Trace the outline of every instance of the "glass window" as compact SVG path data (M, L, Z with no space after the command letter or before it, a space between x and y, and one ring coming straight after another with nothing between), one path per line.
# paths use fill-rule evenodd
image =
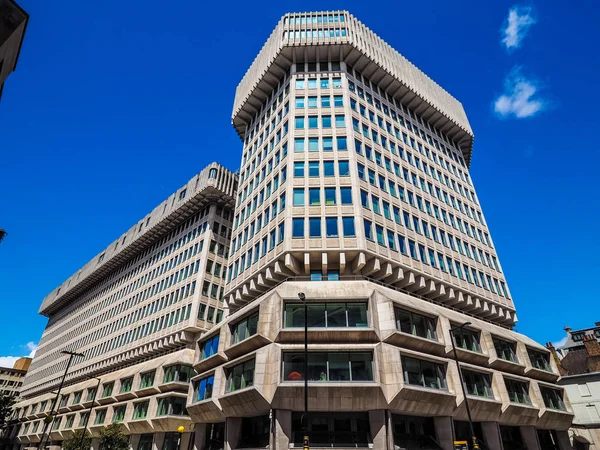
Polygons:
M324 176L327 177L331 177L335 176L334 167L334 161L324 161L323 164L323 168Z
M194 401L200 401L208 399L212 397L212 393L214 384L214 375L198 380L194 384Z
M131 391L132 389L133 381L133 377L128 377L130 378L123 379L121 380L120 389L120 393L126 393ZM79 403L79 402L80 401L76 402Z
M312 109L312 108L316 108L318 107L317 98L316 96L309 96L308 99L308 107Z
M366 239L371 240L373 240L372 227L372 222L369 221L365 219L364 222L365 235Z
M529 358L533 367L537 369L549 372L553 372L550 365L550 357L548 353L544 353L539 351L528 349Z
M396 327L398 331L420 337L432 340L437 341L436 321L432 318L398 308L395 308Z
M481 353L480 340L479 333L463 327L464 328L457 328L451 333L455 343L456 347L475 352Z
M96 425L103 424L105 420L106 416L106 413L107 409L105 408L106 409L101 409L96 411L96 415L94 423Z
M293 206L304 206L305 202L305 189L303 188L295 188L293 191Z
M304 129L305 125L305 118L303 117L296 117L295 120L295 125L296 129Z
M316 89L317 87L317 80L315 79L309 79L308 82L308 89Z
M163 383L177 382L181 382L185 383L189 382L190 378L196 374L194 369L190 366L178 364L166 367L164 372Z
M255 365L255 361L253 358L252 360L246 361L231 368L226 370L227 379L226 380L226 392L232 392L249 387L253 386L253 382Z
M322 237L321 236L321 218L309 218L309 237L314 238Z
M343 115L337 115L336 114L335 119L336 128L344 128L345 126L345 116Z
M333 151L333 138L331 137L324 137L322 138L323 142L323 150L324 152L328 152Z
M516 353L516 344L513 342L509 342L499 339L493 338L494 345L498 358L516 363L518 363L518 359Z
M305 98L303 97L296 97L295 100L296 108L299 109L303 109L305 106Z
M321 99L321 106L324 108L329 108L331 107L330 98L329 96L322 96Z
M344 160L342 160L338 162L339 168L339 175L342 176L348 176L350 175L349 162Z
M510 401L514 403L526 404L531 405L531 400L529 394L529 388L528 383L523 382L508 378L504 378L505 385L507 390Z
M147 417L147 413L149 405L149 401L144 401L142 402L134 403L134 407L133 420L144 419Z
M343 96L339 95L335 95L337 96L334 96L334 106L337 107L343 107Z
M309 164L309 177L318 177L320 176L319 171L319 162L317 161L310 161Z
M404 381L408 384L434 389L447 389L444 367L440 364L418 359L402 356L402 364L404 372Z
M305 163L303 162L295 162L294 165L294 177L304 177L305 175Z
M113 423L119 423L123 422L126 410L126 405L121 405L123 406L119 406L113 407Z
M314 129L318 128L318 116L309 116L308 124L310 129Z
M103 390L102 397L108 397L112 395L113 388L114 386L114 382L109 382L111 383L105 383L103 386Z
M540 390L544 401L545 406L550 409L566 411L566 408L563 399L563 391L555 389L540 386Z
M326 237L338 237L338 221L337 217L329 217L325 219L326 223ZM335 196L335 190L334 188L331 189L333 192Z
M304 238L304 218L293 218L292 225L292 237L295 238Z
M320 189L318 188L310 188L309 191L309 204L312 206L317 206L321 204L320 197Z
M491 375L489 374L478 372L462 369L463 376L466 388L467 394L473 396L488 398L494 398L491 381Z
M331 124L332 124L331 120L331 116L322 116L322 127L325 128L331 128Z
M297 152L304 152L305 140L304 138L295 138L294 143L294 151Z
M341 204L344 205L348 205L352 204L352 188L350 187L342 187L340 188L341 200Z
M256 334L257 330L259 314L258 312L238 322L232 326L232 338L231 343L232 345L242 341Z
M350 302L348 303L309 303L307 307L308 319L308 325L310 328L353 327L368 327L368 322L367 303L361 302ZM285 328L304 327L304 304L300 303L287 303L285 309Z
M355 230L354 217L343 217L342 220L344 237L356 237Z
M308 357L308 380L316 382L344 382L373 381L373 355L369 352L309 352ZM283 356L282 381L302 381L304 378L304 353L298 353L286 352Z
M326 188L324 189L325 197L325 205L335 205L336 203L336 188L330 187L332 188Z
M321 78L320 81L320 86L322 89L326 89L329 88L329 79L327 78Z
M203 360L211 356L212 356L218 352L219 340L219 336L218 334L201 343L200 346L201 351L200 354L200 359Z
M347 149L347 138L345 137L337 137L337 150L340 151L346 151Z
M297 89L305 89L305 80L303 79L296 79L296 84L295 82L296 88Z
M316 138L309 138L309 152L317 152L319 149L319 139L315 137Z
M186 398L178 397L164 397L158 399L158 407L156 415L161 416L169 415L182 416L187 415L186 402Z

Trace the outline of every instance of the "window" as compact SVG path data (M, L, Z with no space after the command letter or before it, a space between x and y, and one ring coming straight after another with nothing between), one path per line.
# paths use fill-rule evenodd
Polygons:
M296 84L295 82L296 89L305 89L305 80L303 79L296 79Z
M533 367L537 369L549 372L553 372L552 371L550 364L549 354L529 349L528 352L529 358Z
M232 338L231 343L232 345L240 342L256 334L257 330L259 314L257 312L244 319L233 325L232 330Z
M82 395L82 391L78 391L74 393L72 403L73 405L78 404L81 402Z
M530 405L531 401L529 394L529 390L528 383L523 382L508 378L504 378L505 385L508 393L509 398L511 402Z
M334 162L332 161L324 161L323 164L323 168L324 176L327 177L334 177L335 175L334 167Z
M180 397L164 397L158 399L158 403L157 416L182 416L187 415L186 402L186 398Z
M336 203L336 188L332 187L330 188L326 188L324 189L325 197L325 205L335 205Z
M120 405L122 406L113 407L113 418L112 422L115 423L119 423L123 422L126 410L126 405Z
M140 387L140 389L148 388L152 386L154 383L155 371L152 371L141 374Z
M305 119L302 115L302 117L296 117L295 120L295 125L296 129L304 129L305 125Z
M330 328L334 327L339 328L368 327L368 314L367 303L351 302L345 303L308 303L307 309L308 317L308 326L311 328ZM286 328L304 327L304 305L300 303L287 303L285 307L285 317L284 322Z
M308 355L308 380L320 382L367 381L373 381L373 355L369 352L310 352ZM300 381L304 379L303 375L304 371L304 353L296 353L288 352L283 355L282 381Z
M431 340L437 341L436 320L428 317L405 310L399 308L395 308L396 327L398 331Z
M317 238L321 237L321 218L309 218L309 237L313 238Z
M227 378L226 381L226 392L232 392L252 386L253 382L255 365L255 361L254 359L246 361L231 368L226 371Z
M293 206L304 206L305 202L305 189L303 188L295 188L293 191Z
M461 369L463 376L466 389L468 395L489 398L494 398L491 382L491 375L479 372Z
M498 358L511 362L518 363L518 359L516 353L516 344L499 339L493 338L494 345Z
M337 137L337 150L340 151L346 151L347 149L347 138L345 137Z
M131 391L132 389L133 381L133 377L128 377L130 378L123 379L121 380L120 385L120 393L126 393Z
M194 397L195 401L200 401L208 399L212 397L212 393L214 384L214 375L196 381L194 385Z
M372 241L373 239L372 226L372 222L369 221L365 219L364 222L365 238Z
M319 177L319 162L317 161L313 161L309 162L309 177Z
M69 429L73 427L75 416L75 414L73 414L68 416L64 427L65 429ZM35 434L35 431L34 432Z
M114 386L114 382L110 382L112 383L105 383L103 386L103 391L102 396L103 398L108 397L112 395L113 388Z
M455 343L456 347L475 352L481 353L480 340L479 333L463 327L461 328L457 328L451 333Z
M304 162L295 162L294 165L294 177L298 177L301 178L305 176L305 166Z
M195 371L191 366L183 365L177 364L179 365L173 365L166 367L164 372L163 383L178 382L188 383L191 377L195 376Z
M342 220L344 237L354 237L356 236L355 232L354 217L343 217Z
M339 170L339 176L341 177L350 175L349 162L343 160L338 162Z
M309 116L308 124L310 129L314 129L318 128L318 116Z
M104 409L96 410L96 416L94 422L95 425L103 424L105 420L106 414L106 408Z
M331 116L322 116L322 128L331 128Z
M309 188L309 204L312 206L316 206L320 205L321 201L320 200L320 189L318 188Z
M323 144L323 150L324 152L328 152L333 151L333 138L331 137L324 137L322 138Z
M94 400L96 396L97 390L96 388L88 388L86 399L86 401L92 401ZM47 402L43 402L41 409L40 407L40 412L43 412L45 408L45 403Z
M218 352L219 340L219 336L218 334L205 341L200 344L200 359L203 360L212 356Z
M540 386L540 390L544 401L545 406L550 409L566 411L566 408L563 399L563 394L561 390L554 389Z
M335 97L334 95L334 106L337 107L343 107L343 96L339 95L341 96L336 95Z
M335 122L336 128L344 128L345 126L345 116L343 115L336 115L335 118Z
M294 143L294 151L297 152L304 152L305 144L305 139L303 138L295 138Z
M404 381L408 384L434 389L447 389L444 367L440 364L418 359L402 356L402 364L404 372Z
M295 238L304 238L304 218L293 218L292 225L292 237Z
M350 187L342 187L340 188L341 200L341 204L344 205L351 205L352 203L352 188Z
M297 109L301 109L305 108L305 98L303 97L296 97L295 100L295 104ZM310 96L309 98L309 103L310 101Z
M317 448L373 448L369 418L368 413L364 412L358 413L319 413L315 412L309 415L308 424L308 428L311 446ZM292 412L292 438L289 443L294 442L294 448L302 448L304 432L303 433L302 412Z
M134 403L134 405L133 420L144 419L146 418L149 405L149 401L144 401L142 402Z

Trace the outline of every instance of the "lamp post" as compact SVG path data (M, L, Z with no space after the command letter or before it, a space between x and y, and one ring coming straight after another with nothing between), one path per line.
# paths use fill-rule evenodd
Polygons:
M457 355L455 343L455 331L460 330L462 334L462 329L467 326L471 325L471 322L466 322L461 325L450 329L451 339L453 351L454 358L456 362L457 367L466 409L472 440L472 449L479 449L479 447L475 433L472 419L469 405L462 372Z
M184 426L180 426L177 428L178 436L177 446L176 449L179 450L180 450L181 437L184 431L185 431L185 427Z
M79 445L80 450L84 450L83 447L84 441L92 410L94 406L95 401L101 381L101 379L97 377L91 377L98 381L94 393L88 412L87 416L86 416L83 430Z
M53 414L56 408L57 402L65 380L67 374L74 356L79 356L83 357L85 354L69 351L64 350L59 353L70 355L58 389L50 410L50 415L44 420L45 424L44 428L40 442L39 449L44 450L44 447L47 436L47 431L50 424L54 420Z
M303 450L309 450L308 421L308 315L306 298L305 294L301 292L302 293L298 293L298 298L304 303L304 413L302 417L303 433Z

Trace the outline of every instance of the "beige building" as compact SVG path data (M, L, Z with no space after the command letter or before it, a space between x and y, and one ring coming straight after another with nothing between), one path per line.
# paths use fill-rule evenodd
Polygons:
M12 368L0 367L0 393L13 396L18 396L25 376L30 366L32 359L27 357L17 359Z
M1 99L5 80L16 68L17 63L29 18L29 16L14 0L0 0L0 97Z
M573 415L562 388L555 383L560 375L546 348L511 330L517 319L512 298L469 173L474 137L462 105L347 11L285 14L237 87L232 120L243 144L226 291L230 318L198 339L192 392L188 396L188 411L195 424L196 449L302 448L303 380L308 378L309 413L308 425L311 448L453 449L453 441L469 439L465 402L452 355L451 327L471 322L455 339L478 438L488 449L570 449L568 431ZM304 293L308 303L309 343L308 373L304 373L303 336L304 310L297 294Z
M223 296L237 176L214 162L175 192L45 298L40 310L49 320L22 388L23 399L17 405L21 422L18 438L23 448L37 447L43 438L51 448L56 448L78 428L87 426L96 438L103 426L115 422L123 424L135 448L166 444L166 450L176 445L178 426L186 426L184 440L188 438L190 420L185 409L189 380L193 375L195 335L210 329L223 319L226 307ZM85 354L83 358L75 357L66 377L66 383L54 408L55 391L65 370L68 358L63 349ZM53 411L57 412L54 421L45 429L44 419Z

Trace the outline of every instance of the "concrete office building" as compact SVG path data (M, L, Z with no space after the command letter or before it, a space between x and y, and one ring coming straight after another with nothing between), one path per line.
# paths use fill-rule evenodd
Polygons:
M225 308L223 300L226 260L230 240L237 176L214 162L189 181L74 274L43 300L39 313L48 316L48 323L22 388L23 400L17 405L22 423L18 436L22 448L37 447L44 434L44 418L51 412L53 399L69 358L60 351L67 350L81 352L86 356L74 358L56 408L57 415L48 430L50 448L56 448L78 428L83 428L89 418L89 429L96 438L104 425L121 422L126 433L130 434L133 448L171 450L177 443L179 426L185 426L182 442L189 441L191 420L186 414L185 406L190 378L193 374L195 335L209 329L223 319Z
M29 16L17 3L12 0L0 0L0 97L1 99L5 80L16 68L17 63L28 21Z
M282 18L238 86L233 107L233 123L243 143L243 148L225 295L231 312L227 320L201 336L196 349L193 384L186 407L195 425L195 449L292 448L302 447L303 379L309 377L309 432L312 448L453 449L453 439L468 439L465 404L452 354L450 327L471 322L455 339L478 437L490 449L570 449L568 434L573 415L562 388L556 384L559 372L547 348L512 330L517 319L513 301L469 173L474 138L462 105L348 12L290 13ZM309 343L308 374L303 374L303 307L297 295L304 292L309 306Z
M12 396L18 396L25 376L31 364L31 358L25 357L17 359L12 368L0 367L0 393Z

